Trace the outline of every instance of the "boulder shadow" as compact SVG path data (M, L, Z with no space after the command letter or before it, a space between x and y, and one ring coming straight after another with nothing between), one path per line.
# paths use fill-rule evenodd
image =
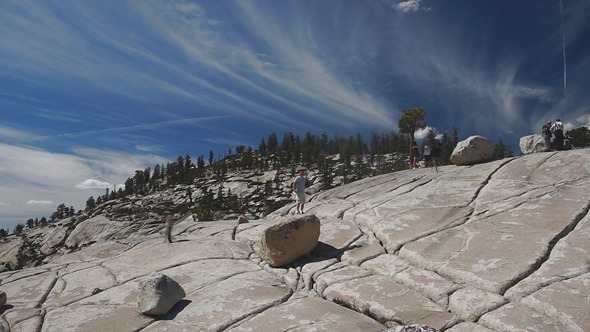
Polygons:
M184 310L188 305L192 303L192 302L193 301L184 299L179 301L166 313L167 314L157 317L153 317L157 320L174 320L178 314Z
M334 258L340 259L345 250L343 249L339 249L333 246L323 242L319 241L318 242L316 246L311 252L311 254L312 254L319 257L324 257L329 259Z

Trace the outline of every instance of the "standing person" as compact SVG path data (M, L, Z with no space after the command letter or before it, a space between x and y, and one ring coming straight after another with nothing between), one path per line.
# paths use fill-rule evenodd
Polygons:
M166 230L165 234L167 242L168 243L172 243L172 230L174 223L174 218L172 214L169 214L166 218Z
M564 126L560 119L558 118L551 127L550 129L553 134L555 137L555 145L557 150L562 150L563 148L563 143L564 137L563 132Z
M431 153L431 149L426 143L423 148L423 153L424 163L426 168L430 167L431 159L432 161Z
M416 168L418 160L420 156L419 147L415 141L414 140L411 151L412 159L412 161L411 168L414 169Z
M552 136L551 127L551 121L548 121L547 123L542 126L542 132L544 139L546 147L546 150L544 151L550 151L551 149L551 140Z
M431 152L431 158L436 172L438 173L438 170L436 160L439 159L442 151L442 145L440 141L435 140L435 142Z
M294 180L292 187L293 187L293 191L296 197L296 204L297 214L304 214L304 205L306 201L305 188L306 180L304 176L304 170L299 168L298 175Z

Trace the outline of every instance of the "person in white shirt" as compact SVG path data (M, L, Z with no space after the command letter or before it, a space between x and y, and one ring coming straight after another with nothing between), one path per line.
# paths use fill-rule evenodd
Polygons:
M555 137L555 146L557 150L562 150L563 148L564 135L563 132L564 126L560 119L557 119L553 124L550 129L553 134Z
M301 168L298 172L298 176L294 179L292 187L293 187L293 191L295 195L297 204L296 206L297 214L303 214L305 201L306 203L305 186L306 180L304 176L304 172Z

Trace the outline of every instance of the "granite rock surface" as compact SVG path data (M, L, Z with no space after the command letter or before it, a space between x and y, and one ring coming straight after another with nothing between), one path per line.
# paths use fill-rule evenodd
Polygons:
M98 215L78 225L65 241L75 248L36 267L0 273L0 290L7 294L7 303L0 308L2 317L0 325L18 331L381 331L400 326L421 325L441 331L590 331L590 240L590 154L588 150L538 153L471 166L439 166L439 173L426 169L409 170L366 179L312 195L305 211L317 216L321 224L319 242L314 250L289 266L273 268L261 258L261 237L265 229L287 214L294 214L294 205L261 219L239 224L235 221L195 222L190 217L174 226L174 243L164 243L162 232L138 232L137 227L118 227L115 235L107 217ZM137 307L139 281L153 272L165 274L180 284L187 294L166 315L156 318L140 314Z

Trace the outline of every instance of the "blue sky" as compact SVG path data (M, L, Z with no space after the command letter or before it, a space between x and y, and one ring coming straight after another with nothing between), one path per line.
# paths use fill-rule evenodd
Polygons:
M87 198L120 184L136 170L175 160L178 155L207 156L210 149L220 153L241 144L257 148L260 138L289 131L303 135L307 132L349 135L394 131L402 108L425 107L428 125L441 132L457 125L462 139L478 133L496 142L500 136L518 152L517 141L522 136L540 132L541 123L559 117L571 128L590 124L590 3L586 1L520 1L506 0L456 1L400 0L186 1L45 1L0 1L0 227L10 227L31 217L49 216L61 202L83 209Z

